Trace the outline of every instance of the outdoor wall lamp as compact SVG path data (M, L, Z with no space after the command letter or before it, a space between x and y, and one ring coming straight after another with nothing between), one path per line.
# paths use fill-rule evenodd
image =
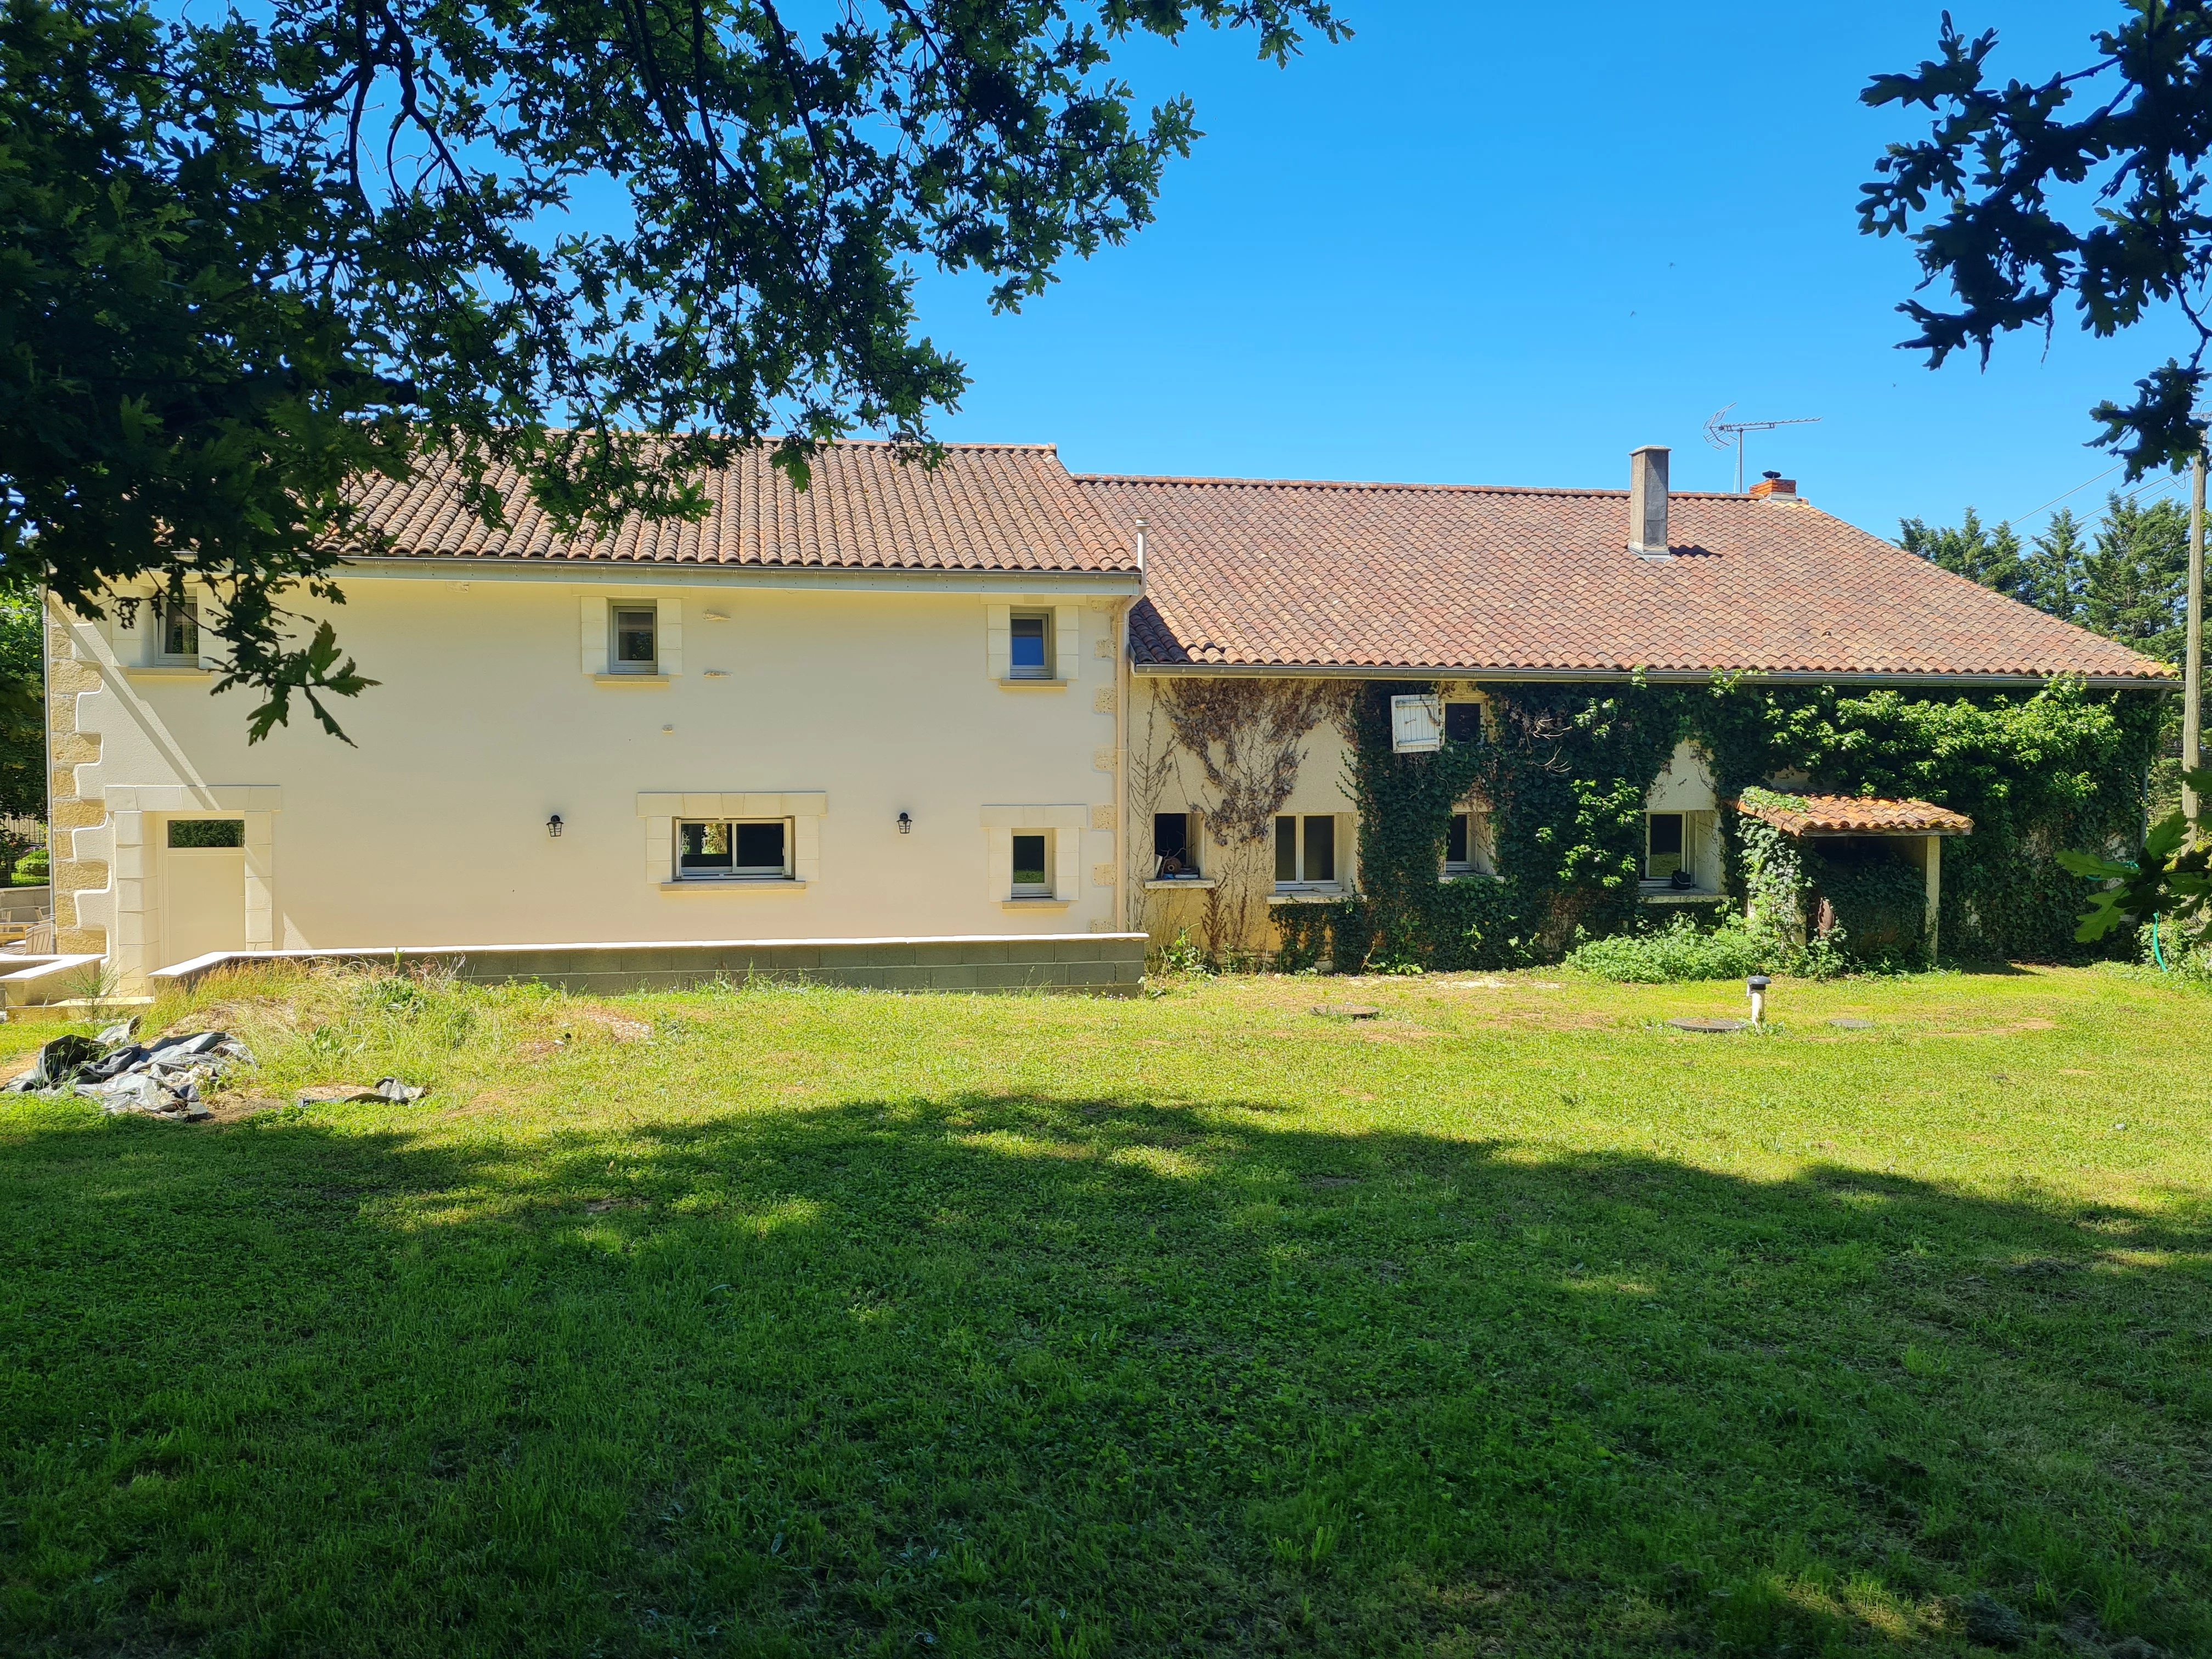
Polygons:
M896 821L898 831L902 836L910 834L913 827L913 818L909 812L902 811L898 814Z
M549 817L545 826L549 837L558 838L562 835L564 825L561 816L556 812Z

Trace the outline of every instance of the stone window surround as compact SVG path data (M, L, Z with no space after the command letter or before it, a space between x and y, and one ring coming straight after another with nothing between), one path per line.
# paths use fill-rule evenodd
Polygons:
M580 604L580 671L597 683L660 684L684 672L683 599L658 590L628 591L617 586L582 596ZM649 675L617 672L611 661L611 609L617 605L655 609L656 672Z
M275 786L108 785L103 792L114 851L112 875L115 933L109 947L115 967L125 975L144 972L160 930L160 896L153 866L157 854L148 821L180 817L233 817L243 820L246 948L264 951L275 949L273 818L282 809L282 788Z
M662 890L738 891L798 891L820 878L820 820L827 812L827 792L652 792L635 796L635 811L643 825L647 884ZM679 879L675 866L675 824L678 820L755 820L784 818L792 823L791 876L784 879L759 878L734 880Z
M1077 898L1080 875L1083 832L1091 821L1092 808L1080 804L1028 805L1000 804L982 805L979 821L987 838L987 891L993 901L1018 907L1066 907ZM1015 831L1053 831L1051 896L1015 898L1012 894L1012 838Z
M991 603L985 605L987 670L992 678L1008 688L1064 686L1079 679L1081 605L1048 599L1031 602ZM1017 610L1027 614L1044 612L1052 617L1051 660L1054 677L1045 679L1015 679L1012 673L1012 617Z

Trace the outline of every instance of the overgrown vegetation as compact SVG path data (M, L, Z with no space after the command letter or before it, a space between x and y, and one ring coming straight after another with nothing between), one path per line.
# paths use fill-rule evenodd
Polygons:
M2212 1403L2209 1108L2185 1080L2212 1066L2203 997L2118 969L1787 984L1762 1037L1684 1037L1662 1016L1742 1011L1741 987L1559 986L1531 977L1367 981L1374 1022L1314 1019L1310 985L1230 977L1135 1003L743 990L605 1001L362 975L237 977L156 1016L240 1030L264 1057L252 1097L395 1072L434 1088L419 1106L234 1107L205 1129L103 1118L86 1103L0 1097L0 1647L13 1654L1021 1654L1506 1652L1531 1656L1961 1651L1968 1609L1996 1607L2040 1652L2201 1651L2212 1641L2212 1516L2201 1499ZM20 1052L52 1029L2 1026L0 1052Z
M2061 847L2134 845L2141 834L2144 775L2162 711L2154 695L2091 692L2069 681L2029 694L1975 692L1947 696L1718 681L1707 686L1486 685L1486 738L1430 754L1395 754L1389 746L1389 699L1405 685L1366 685L1346 717L1351 794L1360 815L1361 894L1331 907L1310 907L1285 930L1285 947L1299 961L1328 954L1340 968L1412 965L1453 971L1556 960L1578 939L1643 932L1638 884L1646 795L1679 742L1689 739L1707 755L1723 804L1777 777L1797 775L1820 792L1919 798L1972 817L1975 831L1946 844L1939 951L1951 960L2079 959L2080 884L2054 861ZM1779 930L1784 890L1830 903L1840 925L1836 947L1871 963L1917 959L1924 888L1917 872L1883 862L1801 857L1790 872L1759 873L1777 851L1725 804L1720 814L1724 891L1738 901L1760 890ZM1472 792L1492 807L1498 880L1443 881L1441 849L1451 807Z

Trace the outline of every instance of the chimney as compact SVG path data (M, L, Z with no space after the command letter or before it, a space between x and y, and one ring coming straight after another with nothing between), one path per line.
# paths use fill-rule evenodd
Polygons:
M1753 485L1747 493L1752 499L1771 498L1794 501L1796 498L1796 484L1795 480L1784 478L1778 472L1770 471L1764 473L1760 483Z
M1668 472L1670 449L1663 446L1643 446L1632 452L1629 550L1641 558L1671 557L1668 538Z

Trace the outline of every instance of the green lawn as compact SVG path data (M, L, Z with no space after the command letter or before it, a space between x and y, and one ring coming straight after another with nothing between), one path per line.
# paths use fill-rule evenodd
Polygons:
M1737 986L1637 988L1551 978L1213 981L1132 1002L751 991L600 1003L368 980L234 983L163 1016L230 1025L264 1054L257 1097L398 1070L435 1088L417 1107L250 1108L204 1127L104 1119L85 1104L6 1097L0 1133L0 1651L35 1654L1475 1654L1961 1650L2009 1618L2030 1651L2212 1652L2212 999L2116 969L1778 985L1768 1033L1698 1038L1661 1028L1667 1015L1740 1012ZM1373 1023L1315 1018L1317 1000L1379 1004ZM52 1029L2 1027L0 1052L21 1052Z

